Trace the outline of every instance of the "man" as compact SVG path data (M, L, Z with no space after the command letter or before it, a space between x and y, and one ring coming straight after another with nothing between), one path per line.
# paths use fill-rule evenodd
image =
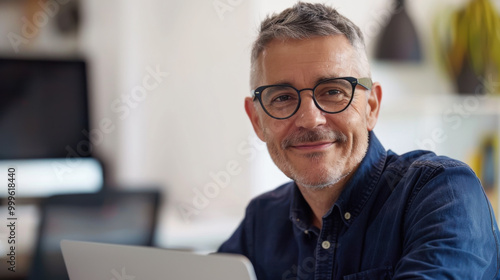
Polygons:
M382 96L381 84L372 83L362 35L358 27L333 9L321 4L299 4L265 20L253 48L251 80L254 96L245 99L245 109L259 138L265 142L275 163L293 182L281 186L252 200L247 209L245 218L231 238L220 247L219 252L239 253L248 257L253 264L259 280L296 279L497 279L499 269L499 235L494 215L478 179L466 164L425 151L416 151L401 155L385 150L373 132L379 113Z

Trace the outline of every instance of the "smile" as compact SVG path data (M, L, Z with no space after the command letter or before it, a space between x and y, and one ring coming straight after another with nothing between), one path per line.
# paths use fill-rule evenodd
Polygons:
M333 145L336 142L332 142L328 141L330 142L317 142L303 143L291 146L292 148L303 151L320 151L325 150Z

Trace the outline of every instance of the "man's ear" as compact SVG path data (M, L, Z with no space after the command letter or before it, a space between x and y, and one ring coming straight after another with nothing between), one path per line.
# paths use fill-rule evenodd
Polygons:
M260 117L256 109L253 99L250 97L246 97L245 100L245 110L251 122L255 132L260 139L261 140L265 142L264 140L263 133L263 129L261 124Z
M372 131L374 128L378 119L381 104L382 96L382 89L380 83L376 82L372 84L372 88L367 98L368 98L366 113L367 123L367 127L368 131Z

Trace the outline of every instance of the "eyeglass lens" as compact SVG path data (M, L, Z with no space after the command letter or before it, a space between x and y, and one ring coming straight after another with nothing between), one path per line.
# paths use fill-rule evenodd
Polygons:
M314 98L321 109L330 113L335 113L344 110L349 104L353 95L353 86L350 81L342 79L335 79L319 83L314 89ZM299 105L299 92L294 88L290 86L283 86L278 85L268 87L261 92L261 96L262 104L268 113L277 118L285 118L290 116L295 112Z

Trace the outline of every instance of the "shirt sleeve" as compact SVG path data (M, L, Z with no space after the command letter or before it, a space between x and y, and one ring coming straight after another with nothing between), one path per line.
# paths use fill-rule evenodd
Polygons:
M462 165L437 170L426 183L421 186L416 186L410 198L409 206L406 210L403 232L404 237L402 257L396 267L393 279L498 279L499 266L498 261L498 230L492 208L477 177L469 167Z

